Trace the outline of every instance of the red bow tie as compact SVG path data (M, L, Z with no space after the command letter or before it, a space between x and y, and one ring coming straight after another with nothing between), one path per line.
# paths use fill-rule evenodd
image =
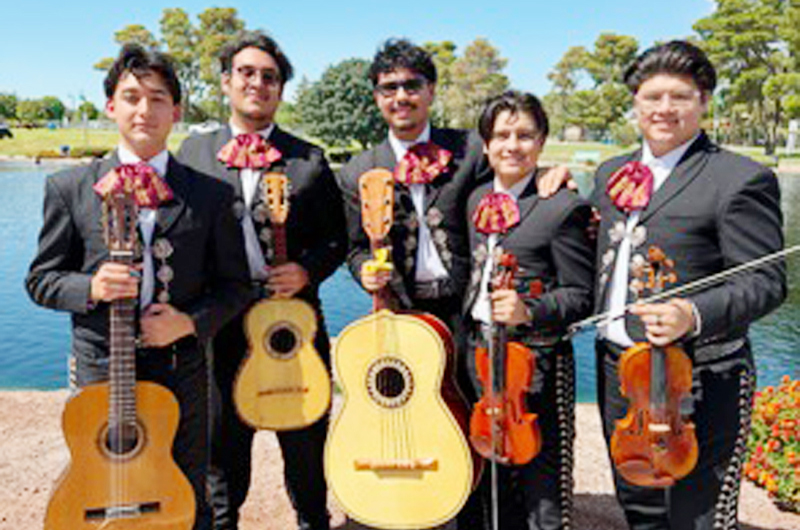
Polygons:
M653 175L649 167L636 160L625 164L610 177L606 190L608 195L617 208L627 214L636 210L642 210L648 205L653 189Z
M143 162L138 162L134 164L123 164L112 170L99 180L93 187L96 193L105 198L110 194L119 193L132 194L137 205L142 208L157 208L163 202L173 198L173 194L170 188L151 166Z
M217 155L218 160L226 164L227 166L241 169L245 168L264 169L270 167L270 165L282 157L281 152L268 142L258 133L247 133L238 135L221 148Z
M450 152L430 142L411 146L396 167L394 173L395 181L404 184L427 184L446 171L452 156Z
M506 193L489 193L482 198L475 211L472 220L477 230L483 234L504 233L519 222L520 218L520 213L516 200Z

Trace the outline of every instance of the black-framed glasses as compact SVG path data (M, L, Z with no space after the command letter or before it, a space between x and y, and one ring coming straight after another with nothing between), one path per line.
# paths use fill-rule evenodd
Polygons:
M281 77L279 72L273 69L259 69L248 66L239 66L234 69L234 72L248 82L254 82L259 75L262 84L269 86L278 86L281 82Z
M415 77L404 81L391 81L377 84L375 87L376 91L383 96L390 97L395 95L401 87L407 94L416 94L426 86L427 82L423 77Z

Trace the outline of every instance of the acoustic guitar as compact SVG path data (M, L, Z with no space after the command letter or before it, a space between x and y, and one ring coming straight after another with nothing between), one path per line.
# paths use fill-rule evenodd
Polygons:
M113 300L110 309L110 365L109 382L85 386L66 403L62 419L64 433L71 457L70 464L62 474L49 501L44 530L190 530L195 517L195 496L191 485L173 460L172 445L179 419L179 404L169 389L155 383L136 381L135 364L135 299ZM104 231L112 262L132 264L136 240L137 209L131 194L111 194L104 201Z
M350 324L340 334L334 349L334 366L343 394L343 406L332 422L325 448L325 471L330 489L346 513L354 519L373 527L395 529L430 528L454 518L469 497L475 477L472 452L466 438L467 408L454 387L452 369L453 341L445 325L432 315L397 314L386 309L386 289L373 297L373 313ZM378 267L388 267L388 249L380 245L392 225L394 184L391 172L378 168L365 173L360 179L363 225L370 238Z
M271 298L259 301L246 314L244 324L249 346L248 356L243 360L235 379L233 398L238 414L243 421L257 429L290 430L305 427L317 421L329 410L331 395L331 382L325 365L313 345L317 327L316 314L312 306L303 300ZM289 209L289 185L287 175L269 172L263 176L264 199L268 209L274 244L274 265L287 264L286 235L285 225Z

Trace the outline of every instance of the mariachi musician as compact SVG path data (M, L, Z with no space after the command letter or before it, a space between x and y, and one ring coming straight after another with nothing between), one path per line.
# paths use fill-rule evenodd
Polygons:
M716 84L715 69L701 49L684 41L674 41L645 50L626 71L624 79L634 97L634 110L644 141L640 150L604 162L597 171L592 201L600 212L596 308L617 315L638 295L652 295L640 271L649 268L654 249L660 263L669 263L677 287L783 249L779 184L771 170L751 160L719 148L699 126ZM640 304L599 330L597 345L598 397L606 439L611 440L616 421L623 417L629 402L620 394L619 356L636 342L647 341L657 348L680 342L692 360L692 394L686 411L694 425L699 451L695 469L669 487L635 486L615 472L616 493L632 529L732 529L737 527L737 507L742 463L745 456L755 378L755 368L748 338L748 325L778 307L786 296L785 268L783 262L761 267L709 287L658 303Z
M562 189L550 200L540 200L537 194L537 162L548 133L548 119L538 99L531 94L509 91L488 101L479 119L479 130L494 178L476 189L470 196L467 210L472 256L472 274L465 302L471 350L489 343L492 321L506 326L510 340L519 341L533 352L533 376L523 397L529 412L536 414L542 443L540 452L524 465L500 465L498 471L499 505L493 506L490 473L484 472L482 481L459 518L459 529L489 529L492 512L498 512L501 529L549 530L571 528L575 385L573 351L570 340L560 340L568 325L591 313L594 246L588 237L591 207L574 192ZM492 275L501 253L513 254L518 266L511 288L492 289ZM467 359L475 381L475 357L471 353ZM476 382L477 393L488 391Z
M292 78L293 68L283 51L272 38L259 32L244 32L223 49L220 55L222 90L230 99L231 123L213 132L188 138L182 145L179 156L187 165L227 183L236 196L235 212L243 230L250 274L254 284L280 298L297 297L309 303L316 311L317 332L313 340L314 347L328 368L330 346L322 315L318 291L320 285L344 260L346 243L343 211L340 193L322 150L282 130L272 121L282 98L283 86ZM251 448L255 429L240 419L233 401L234 382L248 348L243 326L244 312L220 332L214 343L214 386L217 392L212 394L212 448L209 484L216 530L238 529L239 510L246 498L251 476ZM329 416L326 412L319 420L303 428L279 431L277 435L283 457L286 488L296 511L300 529L328 530L327 493L323 468L323 451ZM288 263L275 265L276 245L259 181L266 171L284 173L289 180L288 215L285 225ZM247 154L250 149L255 149L254 157Z

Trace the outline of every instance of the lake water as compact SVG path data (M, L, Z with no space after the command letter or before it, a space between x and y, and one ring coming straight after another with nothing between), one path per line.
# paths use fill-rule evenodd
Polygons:
M70 337L69 315L35 306L24 291L23 281L36 247L36 241L40 227L44 178L59 166L37 166L27 162L0 162L0 197L5 197L5 206L0 209L0 337L0 388L53 389L65 387L67 381L66 368ZM777 311L753 326L751 335L756 355L760 385L776 384L784 373L800 379L800 294L793 287L800 285L800 258L789 258L790 295L786 303ZM335 336L345 325L370 311L370 300L355 283L346 269L341 268L322 286L321 295L329 331ZM574 337L578 366L578 400L594 401L594 370L593 333L587 332ZM800 243L800 176L781 176L787 246ZM587 178L580 183L583 190L587 185Z

